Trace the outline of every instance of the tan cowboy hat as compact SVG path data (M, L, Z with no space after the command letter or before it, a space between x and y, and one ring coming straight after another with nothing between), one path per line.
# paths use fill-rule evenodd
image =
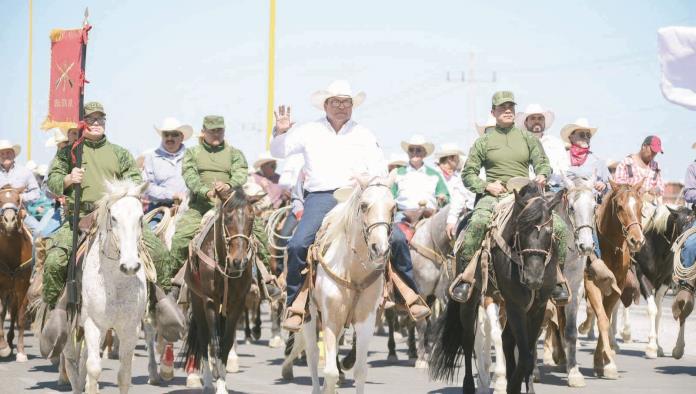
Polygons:
M529 104L524 110L526 111L517 113L515 117L515 123L517 127L526 131L525 122L528 116L535 114L540 114L544 116L545 120L545 129L549 130L555 119L555 115L552 110L543 108L540 104Z
M434 157L434 161L439 161L442 157L459 155L460 157L464 155L464 152L460 149L456 143L445 143L440 145L439 151L435 152Z
M277 162L276 158L272 157L269 151L265 151L260 154L258 159L253 163L253 167L257 170L260 170L261 166L266 163L269 162Z
M163 120L160 126L154 125L154 128L161 137L163 131L180 131L183 135L183 139L186 140L192 136L193 132L193 128L189 125L184 124L175 118L169 117Z
M52 134L45 143L45 147L49 148L54 147L61 143L68 142L69 140L66 132L64 132L59 128L53 128L48 131Z
M8 140L0 140L0 151L3 150L11 149L15 152L15 156L19 155L21 151L21 146L17 144L13 144Z
M353 94L350 84L345 80L336 80L329 85L326 89L316 91L311 97L311 103L317 108L323 111L324 109L324 104L328 98L335 97L350 97L353 101L353 108L357 107L363 103L367 95L363 91Z
M514 190L518 191L518 192L525 186L531 183L532 182L529 178L521 177L512 177L507 181L505 185L508 192L512 192Z
M482 136L485 132L485 131L488 127L492 127L496 126L496 118L491 115L489 115L485 123L483 124L476 123L476 127L478 134Z
M419 134L417 134L412 136L409 140L402 141L401 144L402 149L407 153L410 146L422 146L426 151L426 157L432 154L434 150L434 144L426 139L425 137Z
M614 169L618 166L619 162L611 159L608 159L606 163L608 169Z
M560 135L562 140L567 143L570 143L569 136L576 130L581 129L585 129L590 131L592 137L597 131L597 127L591 127L587 119L585 118L578 118L575 122L565 125L561 130Z
M392 153L389 155L388 166L406 166L408 162L408 157L404 157L404 155L402 154L396 153Z

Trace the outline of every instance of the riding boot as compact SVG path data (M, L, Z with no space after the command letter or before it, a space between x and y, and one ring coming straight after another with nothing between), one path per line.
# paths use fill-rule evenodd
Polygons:
M389 275L396 291L400 295L404 302L404 304L408 310L408 314L413 321L417 322L427 318L431 313L431 311L424 299L404 281L397 272L394 271L391 267L391 263L389 263Z
M44 324L40 337L40 352L43 358L52 359L59 357L68 339L69 327L66 309L67 305L67 292L64 290L56 305L48 314L48 318Z
M256 260L256 264L258 276L262 280L259 280L261 290L261 294L267 299L272 302L276 301L282 296L282 292L278 283L277 278L269 273L261 259L257 258Z
M154 286L157 303L155 309L155 316L159 332L167 342L174 342L183 338L186 332L186 319L181 309L177 303L176 296L178 292L178 288L173 285L173 290L167 295L158 286Z
M570 297L570 293L567 284L567 282L562 272L560 265L557 265L557 282L555 287L551 294L551 298L557 306L562 306L567 304Z
M303 324L309 316L306 310L309 293L310 283L313 279L311 274L305 274L304 282L297 295L291 305L287 306L285 316L281 326L292 333L297 332L300 330Z
M475 281L475 273L481 251L479 250L471 261L466 261L463 271L456 277L450 286L449 293L451 299L459 303L467 303L473 289L473 285Z
M597 257L591 253L587 261L586 269L588 276L602 292L606 296L610 295L613 291L620 295L622 291L619 288L615 277L613 273L600 258Z

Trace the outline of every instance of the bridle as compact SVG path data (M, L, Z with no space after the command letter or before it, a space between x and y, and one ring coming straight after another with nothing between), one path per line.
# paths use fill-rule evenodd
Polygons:
M369 245L368 241L369 237L374 229L381 227L385 227L387 232L388 240L391 236L392 230L392 223L385 221L379 221L370 224L366 226L363 225L362 233L366 245ZM372 252L368 247L368 251L372 260L382 260L386 261L387 256L390 254L390 247L388 247L383 256L372 256ZM383 187L392 190L388 185L382 183L368 184L363 190L363 192L371 187ZM384 269L383 264L380 269Z
M576 187L578 188L573 188L567 191L566 198L568 202L567 207L569 211L567 216L570 224L573 229L575 239L579 239L579 234L582 229L588 229L593 231L595 227L593 220L588 223L582 224L578 227L576 224L574 215L572 214L575 210L567 196L571 194L587 191L592 192L592 188L580 187Z
M216 264L220 273L228 279L236 279L241 277L246 269L248 263L253 260L255 253L255 244L251 237L241 233L233 234L229 234L226 226L224 225L225 221L225 205L234 197L235 193L233 191L228 198L223 203L220 207L220 210L221 234L224 241L225 266L224 270L219 269L219 265ZM245 256L242 267L236 270L229 270L229 244L236 239L242 239L242 241L246 243ZM217 226L214 226L214 237L217 241L218 235ZM219 260L218 248L217 245L214 249L216 254L216 260Z
M617 192L613 195L611 200L613 213L617 218L622 228L622 232L625 240L628 238L628 233L632 226L638 226L641 233L643 232L643 228L642 224L639 220L635 220L631 222L627 225L624 224L620 217L617 213L617 208L619 205L616 200L619 195L625 193L631 193L631 188L627 188ZM634 212L634 217L638 218L640 213L638 212ZM641 197L635 196L636 200L637 200Z
M521 245L519 234L519 229L517 228L513 236L514 240L512 250L518 255L519 261L518 265L522 266L523 258L527 255L539 254L545 257L544 265L546 266L550 261L551 259L553 247L551 246L548 250L533 248L518 249L522 246ZM546 226L553 223L553 214L551 214L548 220L538 225L534 225L539 233L543 227L547 227ZM533 197L528 201L518 215L519 216L530 207L532 202L538 199L542 199L544 197Z

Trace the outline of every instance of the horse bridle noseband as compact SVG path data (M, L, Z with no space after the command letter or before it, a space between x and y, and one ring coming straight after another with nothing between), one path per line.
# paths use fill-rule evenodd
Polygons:
M363 236L365 243L369 245L368 243L368 239L371 233L375 228L382 227L386 227L387 237L390 238L392 231L392 224L388 222L384 221L380 221L369 224L367 227L363 226ZM388 185L380 183L374 183L366 186L363 190L363 192L371 187L384 187L390 189ZM384 256L377 256L374 260L386 259L390 252L390 246L385 252ZM368 247L368 251L371 256L371 252Z
M627 225L624 225L620 218L616 214L616 208L618 205L615 200L619 195L621 193L627 193L632 191L629 188L620 192L617 192L612 198L612 206L614 213L622 227L622 232L625 240L627 239L630 228L635 225L639 226L639 230L642 234L643 230L642 223L638 220L632 222ZM642 213L634 212L635 217L639 217L639 214L642 215ZM641 197L636 196L636 200Z
M229 235L226 226L224 225L225 219L225 215L224 206L234 197L235 193L234 192L220 205L220 217L222 230L222 234L225 244L225 268L223 273L222 270L218 270L223 275L228 278L236 279L241 277L246 269L246 265L253 259L254 253L254 244L251 237L241 233ZM242 268L238 270L234 270L232 274L228 274L228 260L229 252L228 247L231 241L238 238L240 238L246 241L246 247L245 256L247 257L247 261ZM217 246L213 249L217 251Z
M521 246L519 239L519 230L516 230L514 235L513 250L517 253L520 258L520 265L522 265L524 256L528 254L539 254L545 256L545 260L544 265L546 266L550 261L552 253L553 246L552 244L550 250L546 250L533 248L516 249ZM551 214L548 220L543 223L538 225L534 225L540 233L541 228L544 227L553 222L553 214ZM520 212L520 214L526 210L530 206L531 202L535 200L544 197L533 197L527 202L525 206Z

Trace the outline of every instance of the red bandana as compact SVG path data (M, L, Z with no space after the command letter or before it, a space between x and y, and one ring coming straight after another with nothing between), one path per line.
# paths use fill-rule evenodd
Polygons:
M573 144L570 149L570 153L571 163L572 166L580 166L584 164L590 151L588 148L581 147Z

